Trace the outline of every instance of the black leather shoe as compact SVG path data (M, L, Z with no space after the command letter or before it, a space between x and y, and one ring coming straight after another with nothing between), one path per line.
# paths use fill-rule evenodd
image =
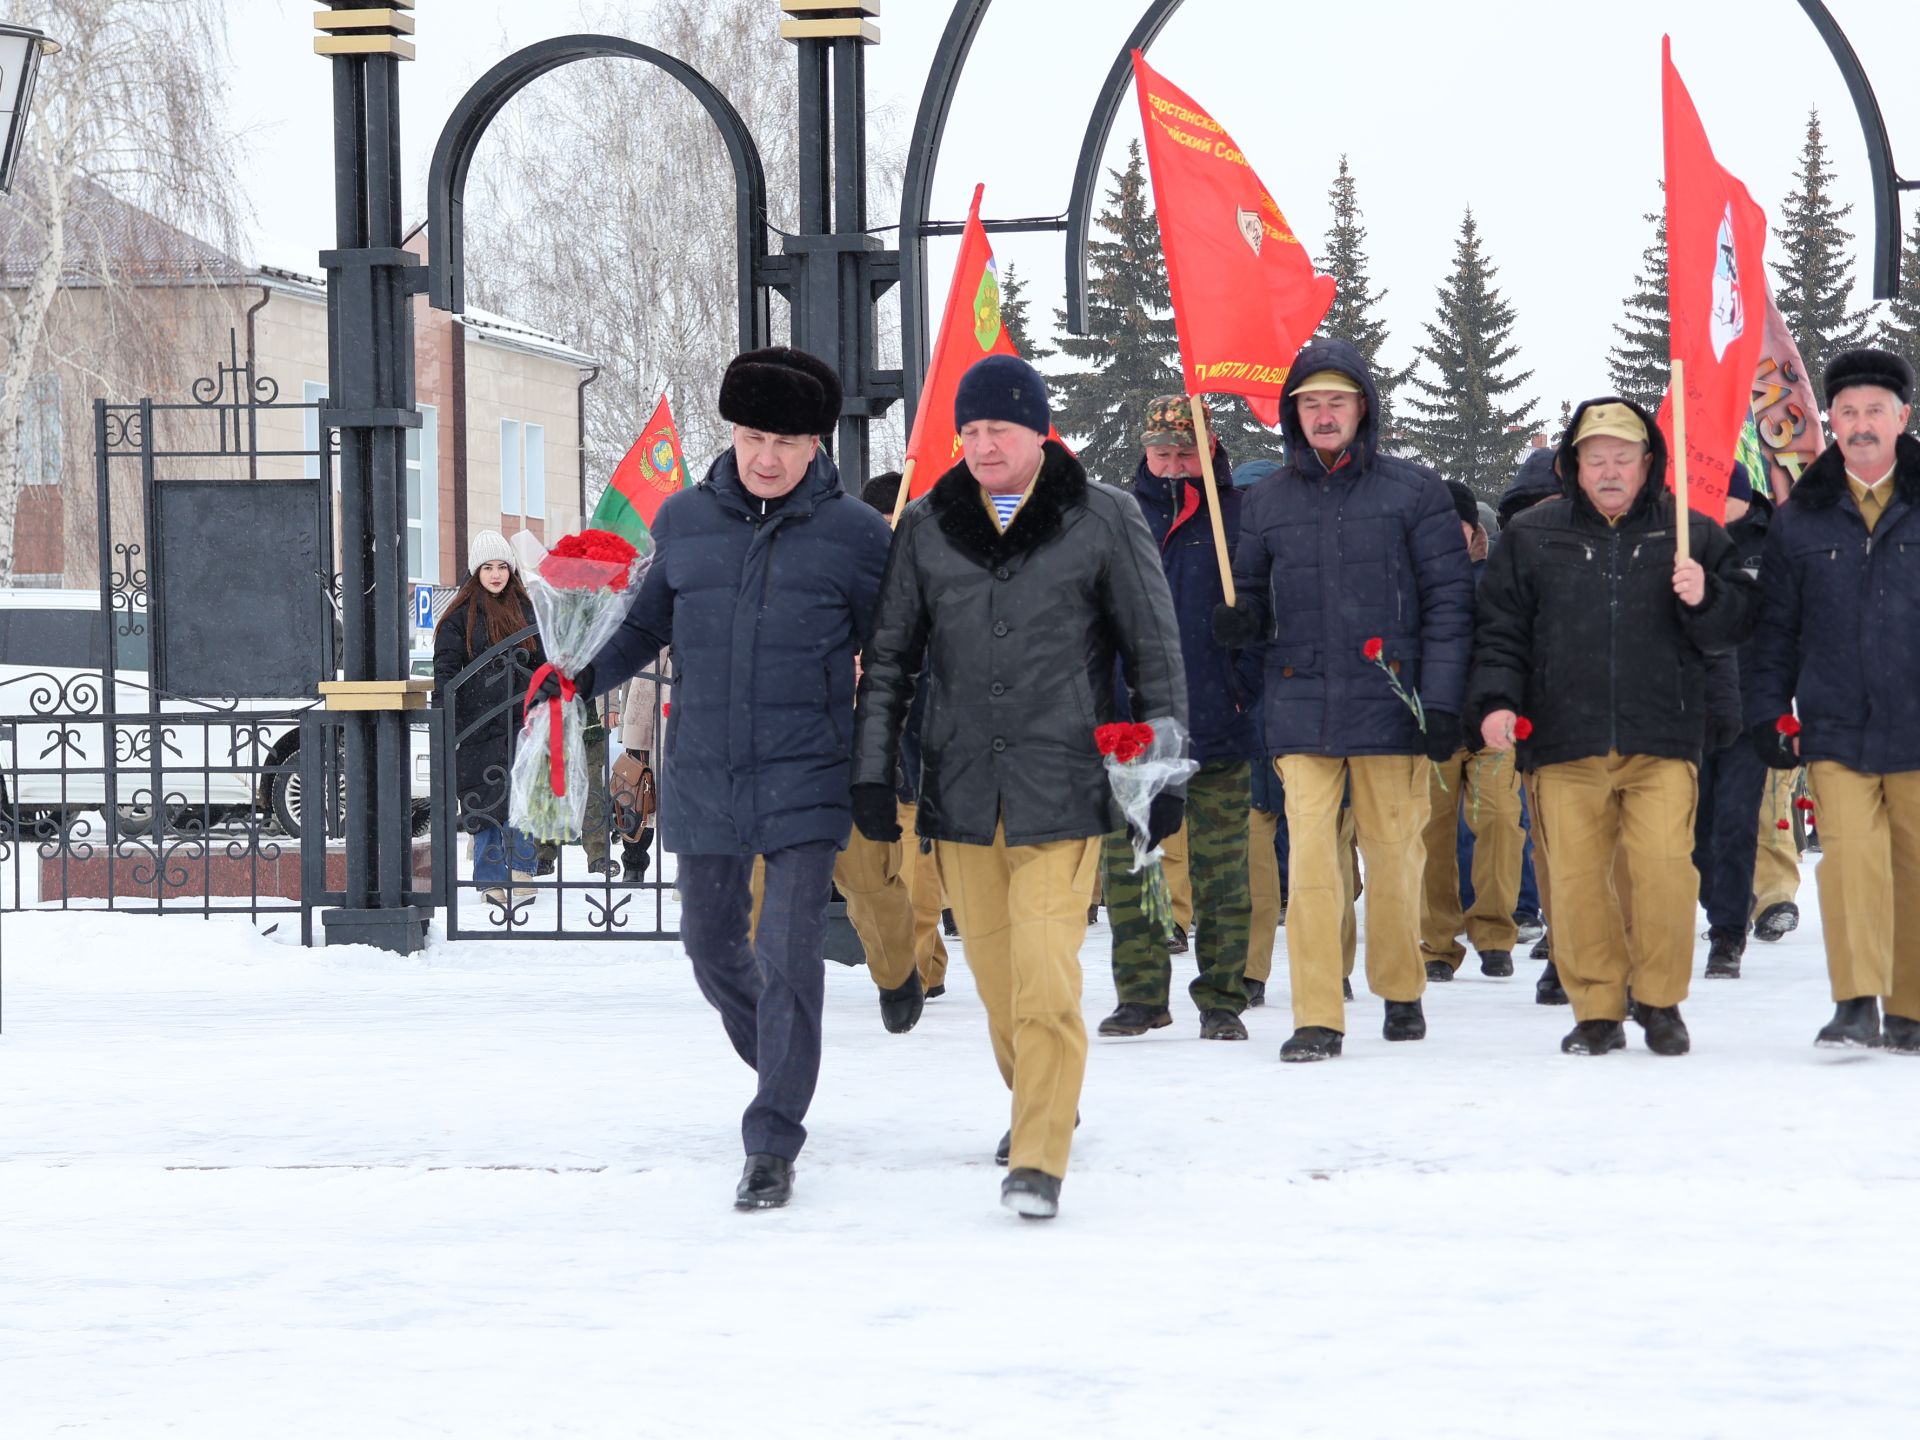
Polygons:
M1455 968L1444 960L1429 959L1425 963L1426 978L1430 982L1451 982L1455 977Z
M1537 1004L1552 1006L1569 1004L1569 998L1559 978L1554 964L1550 959L1545 966L1537 982L1535 1000Z
M1037 1169L1021 1168L1011 1171L1002 1183L1001 1204L1028 1220L1050 1219L1058 1215L1061 1180Z
M1352 987L1350 978L1343 977L1342 984L1343 999L1350 1002L1354 997L1354 992Z
M1530 951L1530 958L1546 961L1551 959L1551 936L1549 931L1540 938Z
M957 926L950 908L943 908L941 915L942 934L948 938L956 938L958 934Z
M1816 1046L1832 1048L1854 1047L1879 1048L1883 1045L1878 998L1873 995L1838 1002L1833 1019L1817 1033Z
M762 1153L747 1156L743 1176L736 1191L735 1208L743 1210L778 1208L786 1205L791 1198L793 1185L793 1162L780 1156Z
M1180 955L1188 953L1190 948L1188 937L1184 930L1177 927L1169 935L1167 947L1169 955Z
M1690 1050L1690 1036L1677 1006L1655 1007L1636 1003L1632 1008L1633 1019L1643 1028L1647 1048L1654 1053L1665 1056L1686 1055Z
M1546 932L1544 921L1536 911L1523 918L1516 917L1517 939L1518 944L1529 944L1542 938Z
M1413 1041L1426 1038L1427 1028L1420 1000L1401 1002L1385 1000L1384 1038L1389 1041Z
M1124 1002L1119 1004L1114 1012L1099 1023L1097 1034L1107 1037L1126 1037L1143 1035L1150 1029L1161 1028L1171 1024L1171 1015L1165 1007L1155 1007L1135 1002Z
M1776 942L1798 927L1799 913L1796 902L1776 902L1764 909L1754 921L1753 930L1754 938L1766 942Z
M1510 977L1515 973L1511 951L1494 949L1479 951L1479 961L1481 972L1484 976L1499 978Z
M1740 978L1744 937L1735 937L1723 935L1711 935L1709 956L1704 973L1707 978Z
M925 998L928 999L938 998L946 993L946 987L943 983L932 986L925 991Z
M1219 1009L1210 1009L1201 1013L1200 1038L1207 1040L1245 1040L1249 1038L1245 1025L1235 1013Z
M1266 981L1246 979L1244 983L1248 999L1248 1008L1261 1007L1265 1005Z
M913 972L903 984L892 989L879 989L878 994L881 1017L885 1028L889 1033L902 1034L912 1030L921 1016L926 995L925 989L918 972Z
M1279 1057L1282 1062L1291 1063L1315 1062L1338 1057L1342 1052L1343 1032L1316 1026L1300 1027L1281 1047Z
M1561 1040L1562 1053L1580 1055L1599 1055L1625 1048L1626 1038L1622 1022L1613 1020L1590 1020L1580 1022Z
M1883 1018L1883 1047L1890 1053L1920 1055L1920 1021L1888 1013Z

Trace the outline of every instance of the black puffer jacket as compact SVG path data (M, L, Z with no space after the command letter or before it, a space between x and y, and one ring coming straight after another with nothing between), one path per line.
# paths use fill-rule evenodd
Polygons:
M435 629L433 704L441 707L451 695L454 704L453 739L459 811L466 828L507 823L507 776L522 718L524 695L532 671L543 662L537 635L491 659L460 682L457 692L450 687L461 672L491 649L484 617L473 616L471 641L468 635L471 601L448 609ZM534 624L530 606L525 609L525 624Z
M1509 708L1532 720L1532 736L1518 747L1524 770L1617 752L1699 761L1707 738L1707 653L1733 650L1753 630L1758 595L1723 528L1695 512L1689 523L1689 552L1706 570L1706 594L1698 610L1683 605L1672 592L1675 534L1673 496L1665 489L1666 451L1653 419L1636 407L1651 434L1654 461L1647 484L1627 514L1611 527L1578 488L1574 447L1564 441L1556 457L1566 495L1518 513L1503 535L1480 586L1469 706L1476 715ZM1583 404L1566 433L1575 434Z
M1087 479L1077 459L1050 441L1035 489L1002 535L964 461L941 478L929 494L907 508L894 537L871 641L864 655L855 745L855 782L893 785L900 734L917 679L925 708L918 833L930 839L989 845L1000 822L1008 845L1026 845L1106 834L1123 825L1092 732L1115 717L1114 677L1117 655L1138 716L1187 721L1186 686L1172 600L1152 536L1133 498Z

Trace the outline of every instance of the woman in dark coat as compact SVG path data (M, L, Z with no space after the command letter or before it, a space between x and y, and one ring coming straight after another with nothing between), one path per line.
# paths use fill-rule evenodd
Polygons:
M520 698L530 671L542 663L538 637L532 636L461 683L456 700L452 735L461 826L474 837L474 884L489 888L489 898L502 902L508 878L531 880L536 861L533 842L507 826L508 776L521 713ZM534 622L533 610L506 539L489 529L472 540L468 558L469 575L435 629L434 704L444 704L450 683L478 657Z

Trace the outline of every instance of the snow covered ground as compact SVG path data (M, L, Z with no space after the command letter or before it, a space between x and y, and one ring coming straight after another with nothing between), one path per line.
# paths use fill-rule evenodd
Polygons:
M826 1068L789 1210L736 1214L737 1117L750 1085L672 946L469 942L405 960L364 950L300 951L239 921L44 914L0 916L0 1436L396 1436L1911 1436L1919 1432L1920 1060L1818 1053L1809 1042L1830 1011L1809 873L1802 929L1779 946L1752 945L1741 982L1695 982L1690 1059L1658 1060L1640 1046L1595 1061L1557 1053L1570 1014L1532 1004L1534 967L1429 990L1429 1040L1388 1047L1372 997L1353 1002L1345 1059L1317 1067L1280 1067L1286 1003L1250 1013L1252 1044L1203 1044L1183 997L1174 1027L1138 1041L1096 1041L1061 1220L1026 1224L999 1209L992 1153L1007 1110L965 969L910 1036L883 1033L866 973L829 966ZM1103 927L1085 949L1089 1025L1112 1006Z

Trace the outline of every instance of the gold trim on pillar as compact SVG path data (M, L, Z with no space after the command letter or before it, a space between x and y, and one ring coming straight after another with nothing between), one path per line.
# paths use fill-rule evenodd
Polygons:
M862 15L877 17L881 14L881 0L780 0L781 9L789 14L823 13L833 15Z
M326 709L330 711L353 711L418 710L427 708L432 685L431 680L410 678L403 680L328 681L319 683L318 690Z
M416 23L412 17L391 6L387 8L323 12L314 16L315 29L326 31L385 29L407 36L414 33Z
M880 40L879 28L868 20L853 18L830 18L826 19L786 20L781 22L780 35L782 39L794 41L806 39L839 38L855 38L866 44L877 44Z

